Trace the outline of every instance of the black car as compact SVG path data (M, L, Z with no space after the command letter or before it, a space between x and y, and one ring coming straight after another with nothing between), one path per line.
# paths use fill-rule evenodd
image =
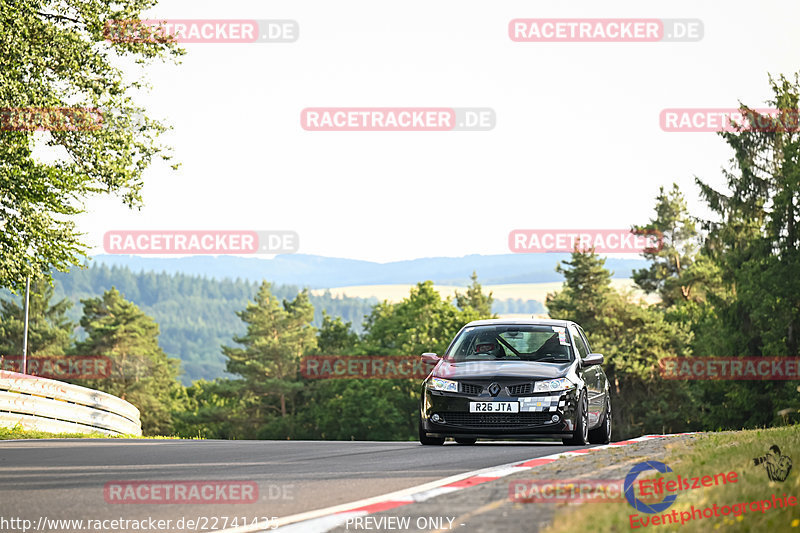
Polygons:
M495 319L471 322L462 328L451 343L443 357L428 353L422 355L423 360L436 365L423 383L420 406L419 441L426 445L441 445L450 436L460 444L474 444L478 438L560 438L566 445L601 444L610 442L612 418L608 379L601 367L604 355L591 353L585 334L577 323L560 320L516 320Z

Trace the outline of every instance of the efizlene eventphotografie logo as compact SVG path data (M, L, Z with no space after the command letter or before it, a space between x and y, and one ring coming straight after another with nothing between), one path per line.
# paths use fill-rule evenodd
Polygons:
M639 463L632 468L627 475L624 482L624 491L625 497L629 504L638 511L650 514L660 513L668 508L675 502L677 495L673 494L667 495L661 502L655 503L647 503L636 497L634 490L634 485L640 473L647 471L654 470L663 473L673 472L671 468L663 462L655 461L648 461Z
M674 479L666 479L664 474L674 472L670 467L660 461L647 461L635 465L625 478L623 488L626 500L637 511L644 514L632 514L628 516L631 529L638 529L651 526L672 525L682 525L700 520L725 517L731 515L738 518L747 512L764 514L768 511L776 511L798 506L798 497L773 493L766 499L736 501L723 505L717 503L701 506L690 505L689 509L665 511L675 503L677 496L676 492L716 487L739 482L738 473L734 471L722 472L689 477L680 474ZM781 480L787 478L791 467L791 460L786 456L781 454L777 446L773 446L767 455L754 459L755 466L764 465L771 480ZM662 493L667 495L660 502L651 504L636 497L634 487L638 484L640 496L657 496ZM657 477L638 480L640 473L655 470L663 475Z

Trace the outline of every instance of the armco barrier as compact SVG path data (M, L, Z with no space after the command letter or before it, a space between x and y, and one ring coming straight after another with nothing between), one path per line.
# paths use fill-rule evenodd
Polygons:
M122 434L141 435L141 425L138 409L128 402L107 393L54 380L0 370L0 426L10 427L20 423L23 428L58 433L86 433L97 432L111 435Z

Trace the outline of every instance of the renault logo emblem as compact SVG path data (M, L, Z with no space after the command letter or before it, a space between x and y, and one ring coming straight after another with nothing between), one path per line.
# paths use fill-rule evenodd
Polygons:
M488 390L493 397L496 397L499 393L501 389L501 388L497 383L493 383L489 386Z

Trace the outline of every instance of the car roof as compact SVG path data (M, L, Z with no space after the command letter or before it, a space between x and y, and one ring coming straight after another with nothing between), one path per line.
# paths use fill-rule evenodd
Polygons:
M572 324L578 325L576 323L568 320L544 319L533 318L527 319L508 319L498 318L496 319L491 319L477 320L469 323L464 327L494 325L532 325L555 326L566 327Z

